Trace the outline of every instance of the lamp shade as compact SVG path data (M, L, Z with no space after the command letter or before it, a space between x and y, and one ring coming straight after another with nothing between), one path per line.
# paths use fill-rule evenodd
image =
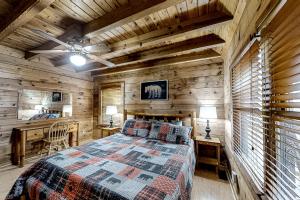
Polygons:
M217 117L216 107L208 106L203 106L205 107L200 107L200 113L199 118L204 119L216 119Z
M41 111L43 106L41 105L35 105L34 110L36 110Z
M117 114L117 107L115 106L106 106L106 114L108 115L112 115Z

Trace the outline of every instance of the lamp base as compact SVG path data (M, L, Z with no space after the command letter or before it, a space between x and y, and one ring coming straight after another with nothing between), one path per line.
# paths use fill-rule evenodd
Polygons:
M211 139L210 134L209 135L210 132L211 131L207 132L206 137L205 135L205 139Z
M113 128L113 121L112 116L111 116L109 128Z
M211 139L210 134L211 130L209 126L209 120L207 120L207 124L206 129L205 128L206 134L205 139Z

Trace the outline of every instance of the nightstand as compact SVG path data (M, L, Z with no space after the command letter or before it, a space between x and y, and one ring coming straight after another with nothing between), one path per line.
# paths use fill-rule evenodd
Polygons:
M195 147L197 159L197 165L202 164L212 165L216 167L216 171L217 177L219 173L220 161L220 155L221 143L219 139L217 138L205 139L205 136L196 136L194 140L195 142Z
M114 134L122 130L121 129L120 127L111 127L113 128L108 127L105 127L101 128L101 138L103 138Z

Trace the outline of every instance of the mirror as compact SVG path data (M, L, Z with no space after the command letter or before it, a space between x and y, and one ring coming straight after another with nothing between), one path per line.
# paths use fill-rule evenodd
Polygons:
M72 117L72 94L64 92L56 91L52 91L30 90L25 89L19 94L18 111L18 120L32 120L53 119L63 117Z

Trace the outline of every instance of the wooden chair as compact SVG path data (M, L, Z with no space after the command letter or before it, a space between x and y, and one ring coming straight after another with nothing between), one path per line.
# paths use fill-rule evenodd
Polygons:
M68 148L67 142L68 140L69 124L66 122L54 122L56 123L52 124L49 130L48 137L42 141L44 141L43 149L41 151L41 156L44 148L45 150L45 147L48 151L48 155L50 155L52 150L59 150L59 146L60 147ZM46 146L47 145L49 146Z

